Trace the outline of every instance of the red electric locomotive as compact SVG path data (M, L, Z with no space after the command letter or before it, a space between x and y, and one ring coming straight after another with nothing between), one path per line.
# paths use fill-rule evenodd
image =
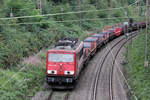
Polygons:
M47 57L46 74L46 79L48 84L53 88L73 88L75 81L78 77L83 65L84 60L83 53L83 42L82 42L77 39L73 39L67 38L58 42L55 46L55 47L50 50L47 51Z

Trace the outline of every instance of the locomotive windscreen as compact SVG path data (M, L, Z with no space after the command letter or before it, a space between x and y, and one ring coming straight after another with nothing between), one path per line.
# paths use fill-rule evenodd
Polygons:
M89 42L84 42L84 48L90 48L91 47L91 43Z
M48 60L51 62L73 62L74 60L74 54L62 54L50 53L48 56Z

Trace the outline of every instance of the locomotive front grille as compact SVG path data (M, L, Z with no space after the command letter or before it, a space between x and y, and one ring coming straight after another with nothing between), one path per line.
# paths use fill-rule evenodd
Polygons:
M55 84L60 83L58 84L69 83L73 83L74 79L73 77L69 77L59 76L47 76L47 81L49 84L53 84L53 83Z

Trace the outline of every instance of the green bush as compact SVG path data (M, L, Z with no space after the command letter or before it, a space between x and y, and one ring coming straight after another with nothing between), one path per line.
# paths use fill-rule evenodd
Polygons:
M23 34L19 35L20 34L14 34L14 36L12 36L16 38L10 38L9 38L5 40L5 42L0 44L0 61L1 67L6 68L16 65L24 58L22 57L28 57L28 56L33 54L34 53L38 52L40 50L45 47L48 47L54 43L55 35L53 35L53 33L48 32L44 31L42 32L37 34L29 35L28 34L28 33ZM8 37L10 37L9 35Z
M124 15L124 13L122 11L118 10L114 11L113 10L112 17L120 17Z
M132 41L132 44L129 45L127 49L128 51L126 55L128 62L126 67L125 67L127 74L128 81L131 86L132 90L133 90L135 95L138 98L136 99L143 100L148 100L150 97L150 95L147 93L150 93L150 89L146 87L150 86L150 77L149 79L150 73L149 75L150 71L149 65L148 67L144 67L145 57L146 56L145 53L145 33L146 31L145 30L140 32L143 34L140 34L140 35L137 39ZM150 59L150 55L149 51L147 55L148 57L148 62ZM130 99L132 100L132 99L134 100L135 99L134 96L131 96ZM150 47L150 44L148 44L148 51ZM148 38L150 38L150 35L148 35ZM150 43L149 39L148 42L149 43Z
M108 16L109 15L105 12L100 12L99 14L98 12L98 17L101 18L107 18Z
M4 71L0 73L0 76L3 76L1 77L0 78L0 95L1 93L0 98L2 100L27 100L30 99L26 97L31 96L32 96L36 93L33 91L37 91L41 89L42 88L35 88L38 87L43 83L45 75L45 66L41 65L38 66L28 65L28 67L25 65L23 65L24 69L20 71L21 67L17 68L19 69L13 70L15 69L11 70L1 70Z

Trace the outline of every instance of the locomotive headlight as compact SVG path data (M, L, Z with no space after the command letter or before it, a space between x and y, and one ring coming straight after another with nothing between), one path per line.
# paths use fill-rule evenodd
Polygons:
M47 73L50 74L57 74L57 71L55 70L47 70Z
M74 71L64 71L64 74L67 75L73 75L74 73Z

